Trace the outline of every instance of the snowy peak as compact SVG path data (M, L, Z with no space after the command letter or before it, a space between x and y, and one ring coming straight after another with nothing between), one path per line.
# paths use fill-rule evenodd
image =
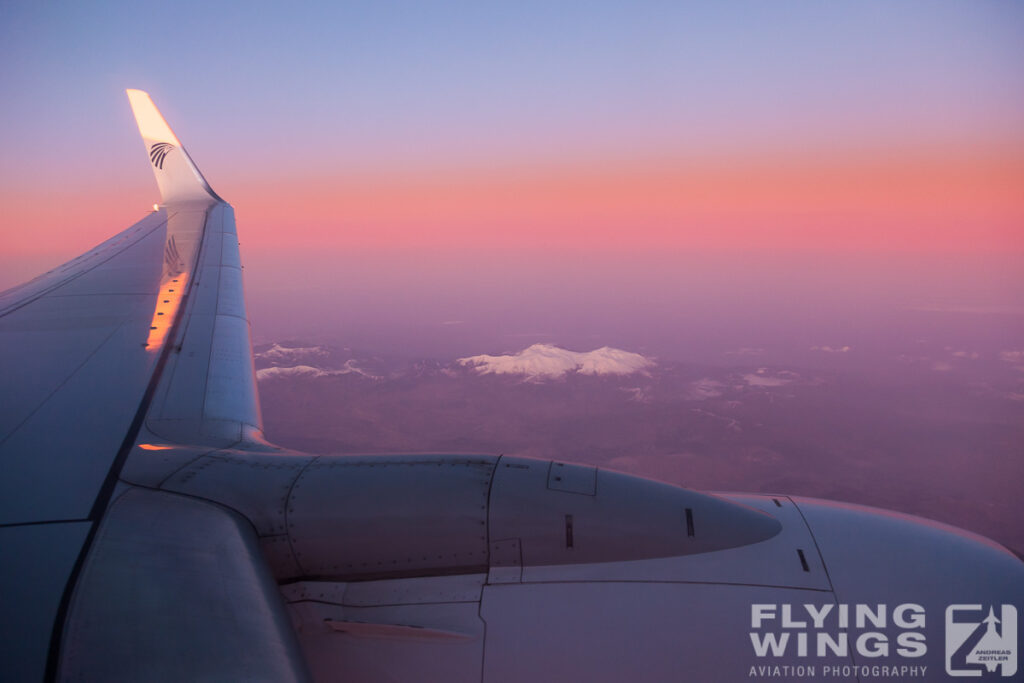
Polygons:
M589 352L575 352L548 344L535 344L515 354L498 356L480 355L457 359L460 365L474 369L479 374L518 374L534 380L559 378L571 373L590 375L627 375L643 371L655 365L654 361L639 354L606 346Z
M341 368L333 369L327 369L305 365L299 365L287 367L278 366L260 369L256 371L257 380L262 381L272 379L278 379L290 377L301 377L314 378L353 374L360 375L372 379L380 379L380 378L363 370L357 366L355 360L348 360Z
M290 347L284 346L278 343L274 343L270 348L264 351L255 353L255 358L277 363L294 363L300 361L307 361L326 358L329 354L328 350L321 346L301 347Z

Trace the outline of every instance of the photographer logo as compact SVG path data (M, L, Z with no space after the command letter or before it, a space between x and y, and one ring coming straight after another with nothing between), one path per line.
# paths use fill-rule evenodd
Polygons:
M946 611L946 648L945 653L946 671L950 676L963 677L977 677L998 672L1002 678L1013 676L1017 671L1017 637L1018 613L1013 605L1001 605L960 604L949 606Z

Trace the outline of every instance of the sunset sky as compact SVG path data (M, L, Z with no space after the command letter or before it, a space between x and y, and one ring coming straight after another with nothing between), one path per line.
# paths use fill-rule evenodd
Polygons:
M455 269L509 252L529 264L533 255L627 259L636 274L648 270L648 256L766 254L778 268L793 253L874 267L907 270L893 254L967 264L957 272L997 279L977 286L997 296L975 305L1013 305L1024 286L1011 267L1024 253L1024 10L1019 2L551 3L249 3L233 8L204 2L4 3L0 8L0 288L72 257L139 219L159 197L123 92L128 87L148 90L211 183L236 208L251 299L309 276L305 255L380 264L380 278L396 277L387 267L412 253ZM320 275L311 276L319 285L346 284Z
M563 457L709 488L792 492L849 500L929 515L1020 545L1024 355L1024 2L1005 0L646 2L276 2L3 0L0 4L0 291L79 255L146 216L160 195L124 89L147 90L215 191L235 207L251 333L257 349L324 346L334 360L323 382L262 383L269 436L295 448L442 450L454 447ZM530 347L569 359L603 354L642 360L651 373L614 382L486 385L459 381L457 358L510 357ZM394 381L357 383L352 367L399 373Z

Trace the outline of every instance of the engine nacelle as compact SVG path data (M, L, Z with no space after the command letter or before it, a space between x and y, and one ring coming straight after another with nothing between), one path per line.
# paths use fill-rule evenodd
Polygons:
M343 580L485 572L491 568L621 561L702 553L764 541L778 533L782 524L767 514L721 498L598 468L524 458L459 456L342 456L317 458L294 482L286 503L287 536L299 576Z

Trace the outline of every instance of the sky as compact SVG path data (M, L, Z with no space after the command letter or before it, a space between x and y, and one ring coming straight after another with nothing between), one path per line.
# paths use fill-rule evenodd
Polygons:
M855 472L837 496L925 514L955 493L1000 524L971 526L990 534L1015 523L1018 497L1003 485L1020 479L1019 415L1024 403L1024 16L1024 3L999 0L648 2L193 2L5 0L0 9L0 291L70 259L145 217L160 196L124 90L147 90L215 191L235 207L253 341L329 345L357 358L455 359L506 357L534 346L574 359L607 346L696 378L791 376L826 378L804 407L783 402L761 417L772 433L754 446L778 449L790 471ZM743 479L744 459L706 485L722 488L769 486ZM645 443L626 420L614 443ZM681 435L676 414L666 411L663 427ZM709 442L709 453L729 452L727 440ZM797 483L792 492L832 493ZM910 474L891 482L894 463ZM404 402L380 410L389 421ZM412 409L414 427L431 412Z
M125 98L126 87L148 90L215 190L236 207L256 336L321 329L339 297L365 308L393 307L396 315L461 316L459 306L474 301L477 312L545 300L584 306L596 288L616 298L618 310L649 299L643 287L660 287L653 316L682 292L681 300L764 299L764 290L779 291L771 306L816 311L824 292L870 304L1021 309L1024 282L1017 267L1024 246L1024 6L1007 2L299 3L111 2L3 2L0 13L0 287L10 286L81 252L141 218L159 198Z

